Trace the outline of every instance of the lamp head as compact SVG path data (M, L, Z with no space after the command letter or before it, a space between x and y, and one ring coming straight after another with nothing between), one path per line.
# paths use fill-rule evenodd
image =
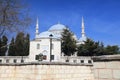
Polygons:
M52 33L51 35L50 33L49 37L53 37Z

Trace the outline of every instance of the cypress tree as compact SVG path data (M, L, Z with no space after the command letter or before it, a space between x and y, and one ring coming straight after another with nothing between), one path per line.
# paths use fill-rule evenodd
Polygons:
M94 40L88 39L83 43L85 44L80 44L78 47L78 51L77 55L80 56L94 56L92 55L97 56L105 54L104 53L104 47L103 43L92 41Z
M9 52L8 50L9 56L15 56L15 46L14 39L13 37L9 46Z
M2 45L2 41L0 37L0 52L1 54Z
M119 49L120 51L120 48L116 45L110 46L112 45L107 45L105 48L105 55L109 55L118 54L120 53Z
M63 30L62 37L62 51L65 55L69 56L73 55L76 50L76 41L73 37L73 33L67 28Z
M29 34L27 34L24 40L24 56L28 56L29 54L29 45L30 41L29 36L30 38Z
M23 32L19 32L16 37L15 44L15 56L24 56L24 33Z
M2 36L2 38L0 42L1 42L1 51L0 56L5 56L5 54L7 50L7 42L8 40L6 36L4 36L6 35Z

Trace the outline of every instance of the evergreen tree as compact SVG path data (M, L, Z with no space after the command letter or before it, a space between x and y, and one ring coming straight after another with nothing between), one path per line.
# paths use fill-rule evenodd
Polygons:
M105 55L105 53L104 48L105 48L102 42L100 43L98 42L97 48L93 51L95 51L95 54L92 55L96 56Z
M119 48L117 45L111 46L109 45L105 47L105 54L108 55L119 54L120 53Z
M66 55L68 56L73 55L76 50L76 41L73 37L73 33L67 28L63 30L62 36L61 40L62 38L62 52Z
M27 56L29 55L29 47L30 39L28 38L30 38L29 34L27 34L24 40L24 53L25 51L24 55Z
M2 41L0 37L0 52L1 54L2 45Z
M87 39L84 43L84 44L79 45L78 48L78 54L76 55L81 56L87 56L100 55L104 54L104 47L102 42L101 44L98 42L94 42L93 40L89 39Z
M1 42L1 51L0 56L5 56L5 54L7 50L7 42L8 40L6 36L2 36L2 38L0 42Z
M15 42L15 56L24 56L24 34L25 33L21 32L17 34Z
M9 52L8 50L9 56L15 56L15 46L14 39L13 37L9 46Z

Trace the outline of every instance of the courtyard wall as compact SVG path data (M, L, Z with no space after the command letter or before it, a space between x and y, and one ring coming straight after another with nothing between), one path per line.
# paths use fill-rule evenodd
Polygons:
M19 63L0 63L0 80L120 80L120 55L106 55L108 56L103 56L93 57L93 63L91 64L70 63L68 62L50 62L52 63L46 62L41 62Z
M0 64L0 80L94 80L94 76L92 70L92 65L82 65L78 64L62 63L47 63L43 62L45 63L37 62L38 63L33 62L35 63L25 63L17 64L19 63L13 64Z
M109 56L105 56L95 57L93 58L94 62L93 64L94 66L93 67L95 80L120 80L120 55L107 55Z

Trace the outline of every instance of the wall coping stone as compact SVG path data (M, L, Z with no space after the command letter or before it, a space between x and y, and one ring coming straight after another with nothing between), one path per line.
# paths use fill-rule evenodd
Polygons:
M0 58L29 58L29 56L0 56Z
M0 66L20 66L33 65L62 65L75 66L93 66L93 64L87 64L83 63L85 64L76 63L62 62L27 62L23 63L0 63Z
M92 58L94 62L102 62L115 61L120 61L120 55L105 55L101 56L93 56Z

